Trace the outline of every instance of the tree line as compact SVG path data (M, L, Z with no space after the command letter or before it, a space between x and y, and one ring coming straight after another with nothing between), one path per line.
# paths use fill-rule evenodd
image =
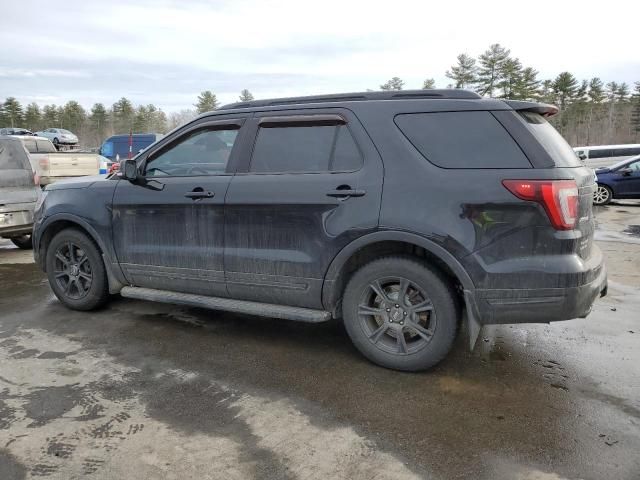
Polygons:
M483 96L515 100L537 101L559 106L559 114L550 120L572 146L626 143L640 143L640 81L635 81L633 91L627 83L612 81L605 84L599 77L579 80L569 71L561 72L553 79L541 79L538 71L529 66L523 66L520 60L512 55L510 50L498 44L494 44L476 58L462 52L444 75L452 81L445 87L471 89ZM394 77L379 87L383 90L402 90L405 83L400 77ZM421 88L435 88L435 80L427 77Z
M560 112L550 120L572 146L621 143L640 143L640 80L634 83L633 89L625 82L610 81L606 83L598 77L578 80L570 71L560 72L555 78L541 79L538 71L530 66L525 66L505 46L495 43L477 57L462 52L444 75L450 80L446 88L471 89L486 97L543 102L558 105ZM99 103L94 104L88 111L73 99L62 106L31 103L24 107L12 96L0 104L0 127L20 126L34 131L52 127L65 128L77 133L83 146L97 146L108 136L118 133L140 133L149 132L164 133L192 119L198 114L213 110L220 106L216 96L210 89L200 93L193 108L167 114L153 104L134 106L130 100L124 97L109 106ZM380 90L402 90L406 83L399 77L394 77L380 86ZM254 100L254 95L245 88L238 97L239 102ZM426 78L420 88L426 89L437 88L433 78Z
M62 128L70 130L78 135L81 145L85 147L92 147L100 145L104 139L114 134L139 133L164 133L195 118L199 114L214 110L220 106L215 94L207 90L199 95L193 108L167 114L160 108L152 104L134 106L130 100L123 97L108 107L101 103L95 103L88 111L76 101L72 100L63 105L45 105L41 108L35 101L23 107L15 97L8 97L0 105L0 127L19 127L26 128L34 132L48 128ZM238 97L239 101L253 101L253 96L249 90L243 89Z

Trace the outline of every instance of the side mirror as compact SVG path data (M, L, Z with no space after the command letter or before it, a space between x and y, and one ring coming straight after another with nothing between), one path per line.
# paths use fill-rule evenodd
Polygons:
M578 158L583 161L587 158L585 153L583 152L579 152L578 154Z
M633 172L634 171L630 168L622 168L624 169L620 169L619 172L620 173L624 176L628 176L632 174Z
M121 162L120 166L120 170L122 173L122 177L127 180L131 182L135 182L138 177L138 170L136 160L128 159Z

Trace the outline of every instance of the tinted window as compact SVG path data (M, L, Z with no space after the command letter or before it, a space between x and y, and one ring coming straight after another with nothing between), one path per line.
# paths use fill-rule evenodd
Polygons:
M0 170L31 170L29 159L24 147L20 141L16 141L0 140Z
M271 127L260 128L257 137L251 162L250 171L264 173L306 173L336 171L350 171L357 170L362 165L362 157L346 125L317 125L313 126L301 125L301 126Z
M608 158L613 156L613 151L610 149L595 149L589 151L589 159Z
M612 156L616 157L627 156L632 156L640 154L640 148L628 147L624 148L621 148L613 149L612 154Z
M531 164L512 138L490 112L447 112L412 114L404 114L396 116L395 121L399 128L424 157L432 163L443 168L531 168Z
M520 111L518 116L523 120L528 129L547 152L554 162L557 167L574 167L583 166L580 160L575 154L573 150L557 130L541 115L537 113L525 111ZM589 158L594 158L590 154Z
M212 130L202 129L185 135L178 143L156 155L147 163L146 172L147 176L192 176L220 174L225 172L231 151L239 130Z
M37 149L38 153L55 153L56 151L55 147L50 141L42 140L36 140Z

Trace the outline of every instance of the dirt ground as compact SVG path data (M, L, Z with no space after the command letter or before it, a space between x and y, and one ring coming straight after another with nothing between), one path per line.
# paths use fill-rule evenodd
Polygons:
M416 374L399 373L371 365L353 349L342 327L336 323L310 325L118 299L101 311L88 314L66 310L52 295L44 275L34 266L30 252L17 251L10 242L0 241L0 479L151 478L184 479L458 479L640 479L640 203L628 201L597 209L597 240L607 257L610 282L609 295L596 303L593 313L586 319L551 324L484 327L474 352L469 352L462 337L449 357L433 371Z

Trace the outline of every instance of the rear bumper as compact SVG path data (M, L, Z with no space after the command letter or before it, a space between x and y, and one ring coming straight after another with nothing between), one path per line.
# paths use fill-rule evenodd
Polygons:
M481 324L546 323L587 317L596 298L607 294L607 274L606 267L600 254L599 260L585 276L594 279L589 282L578 286L565 288L502 289L478 289L472 292L468 292L466 297L469 308L473 308L476 319Z
M31 233L33 226L33 219L35 203L21 203L19 204L10 204L0 207L0 237L11 237Z

